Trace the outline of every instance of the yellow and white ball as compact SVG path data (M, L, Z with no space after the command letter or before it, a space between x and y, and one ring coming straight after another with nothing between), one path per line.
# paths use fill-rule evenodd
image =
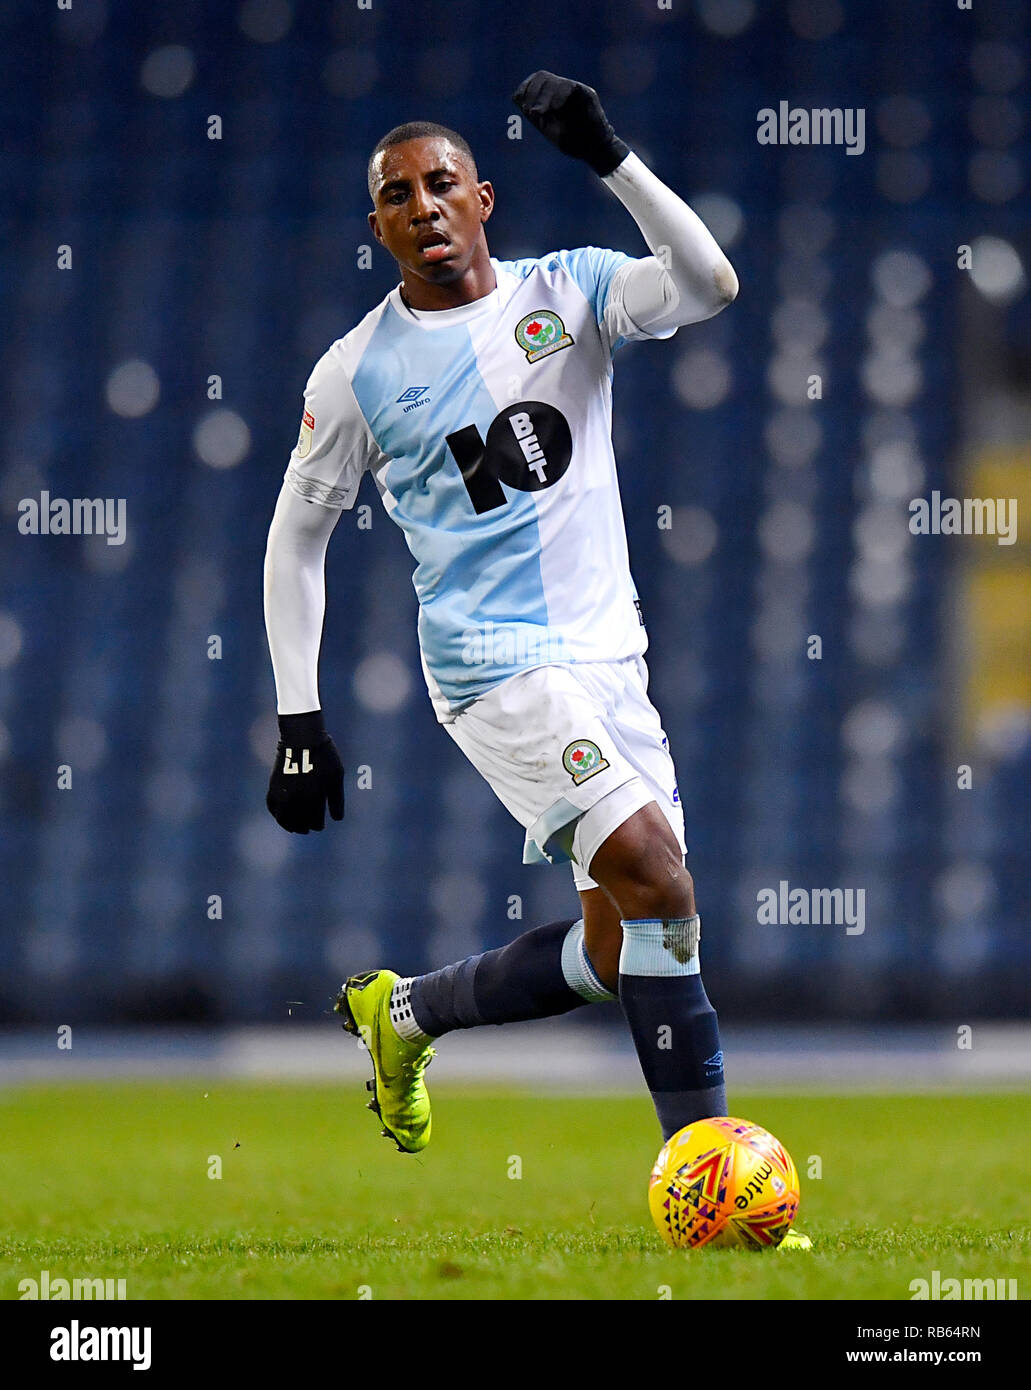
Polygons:
M731 1117L715 1117L695 1122L674 1134L659 1153L649 1181L649 1206L655 1225L667 1243L676 1248L709 1246L760 1249L778 1246L795 1220L800 1198L798 1173L785 1147L770 1132L748 1121Z

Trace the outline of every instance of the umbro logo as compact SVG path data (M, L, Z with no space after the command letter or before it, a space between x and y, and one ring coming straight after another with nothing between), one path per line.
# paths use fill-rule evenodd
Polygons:
M705 1060L703 1064L706 1071L721 1072L723 1068L723 1050L719 1050L709 1058Z
M431 402L431 398L427 394L429 390L429 386L410 386L404 390L398 398L396 403L404 405L404 414Z

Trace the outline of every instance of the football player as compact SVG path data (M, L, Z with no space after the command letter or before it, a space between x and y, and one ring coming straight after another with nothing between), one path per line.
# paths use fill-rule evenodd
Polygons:
M282 827L304 834L344 815L343 768L321 712L316 680L325 606L324 563L329 538L367 469L414 556L422 666L437 719L525 831L523 862L570 861L581 908L578 917L535 927L503 947L413 978L371 968L346 980L336 1005L346 1027L364 1037L375 1067L370 1105L400 1150L418 1153L431 1139L430 1105L424 1075L436 1039L455 1029L546 1017L619 997L665 1139L695 1119L727 1114L723 1059L715 1012L703 987L699 963L700 921L692 878L685 866L684 819L668 739L647 693L646 631L630 569L611 435L612 357L628 341L664 337L721 311L738 293L736 273L702 221L615 135L593 88L542 70L519 85L513 101L526 118L566 156L586 163L628 210L652 254L640 257L590 246L507 263L490 257L485 230L496 200L465 139L446 127L421 121L397 127L378 141L368 165L372 234L397 262L401 282L318 361L307 384L301 427L270 528L265 573L266 623L277 688L280 740L266 803Z

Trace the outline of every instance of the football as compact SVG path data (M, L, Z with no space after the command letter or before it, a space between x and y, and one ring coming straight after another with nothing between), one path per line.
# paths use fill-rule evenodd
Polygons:
M797 1170L785 1147L767 1130L749 1121L731 1117L714 1117L693 1123L674 1134L660 1151L649 1180L649 1206L655 1225L666 1242L676 1248L709 1246L759 1249L776 1247L784 1239L797 1213L800 1197Z

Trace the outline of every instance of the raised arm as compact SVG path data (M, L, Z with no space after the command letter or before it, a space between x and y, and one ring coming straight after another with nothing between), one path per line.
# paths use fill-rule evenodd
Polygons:
M679 326L709 318L735 298L739 285L732 266L701 220L680 197L659 180L613 131L595 91L586 85L542 70L522 82L512 99L536 128L564 153L587 162L632 214L653 255L625 268L612 282L627 316L642 333L667 335Z
M604 181L629 211L653 254L627 267L622 284L624 309L639 328L647 332L662 331L710 318L735 299L739 282L731 264L697 214L631 151Z

